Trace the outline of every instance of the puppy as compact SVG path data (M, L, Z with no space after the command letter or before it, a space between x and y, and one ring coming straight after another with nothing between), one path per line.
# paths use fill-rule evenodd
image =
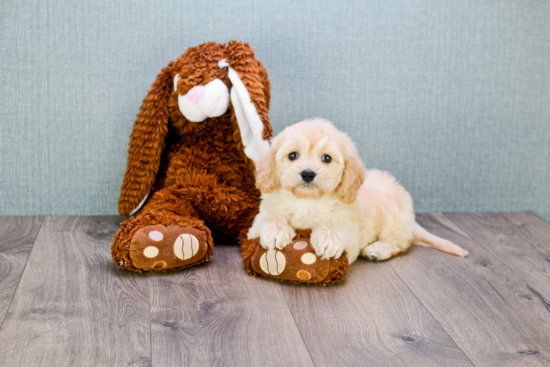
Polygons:
M358 157L355 146L347 135L339 131L328 121L317 118L303 121L287 128L273 140L270 151L258 163L256 175L256 185L263 195L259 211L248 233L248 239L260 238L260 245L268 250L281 249L291 243L297 229L312 229L311 243L318 256L323 259L340 257L345 250L350 264L360 255L373 260L385 260L408 249L412 243L424 244L455 255L466 256L468 252L452 243L428 232L416 223L411 197L390 174L376 170L366 170Z

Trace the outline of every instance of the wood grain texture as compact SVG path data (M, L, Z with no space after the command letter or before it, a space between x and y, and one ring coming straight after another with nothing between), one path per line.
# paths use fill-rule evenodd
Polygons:
M189 270L176 273L152 274L151 279L151 303L153 366L313 366L311 359L284 299L279 283L267 282L259 278L249 276L243 267L238 245L226 246L217 243L214 258L208 263Z
M436 321L387 264L358 260L352 267L344 281L331 287L316 287L284 285L284 294L316 366L471 366L473 365Z
M0 329L15 291L17 287L24 268L43 220L43 217L0 217Z
M238 246L217 243L216 254L210 263L180 272L157 274L140 274L119 270L112 262L109 249L119 222L119 217L64 217L0 218L0 305L5 319L0 331L0 366L219 366L286 366L290 365L309 366L550 366L550 299L549 294L550 224L531 213L418 215L418 221L427 229L468 249L471 256L463 259L428 248L413 246L410 251L389 261L377 263L359 260L341 284L328 287L299 286L248 276L243 268Z
M550 338L550 322L549 311L538 299L534 299L528 285L482 247L468 234L450 220L453 216L418 214L418 222L426 229L456 243L470 251L470 256L464 259L450 255L428 248L413 246L409 252L388 262L475 365L480 366L548 366L550 362L550 350L547 345Z
M529 292L524 296L537 298L544 304L550 304L550 224L531 213L516 213L510 214L488 213L472 213L470 214L456 214L447 216L466 232L481 246L497 258L507 267L529 285Z
M129 365L150 366L149 303L146 277L119 270L112 262L110 252L112 236L118 227L119 217L50 217L45 219L0 333L0 344L2 348L0 355L0 366L114 366Z
M533 256L541 257L548 263L550 263L550 223L535 214L531 212L516 212L512 213L501 213L501 215L508 219L512 223L516 226L517 233L527 242L536 249L537 253L533 253Z
M538 252L544 255L545 259L550 262L550 223L535 214L531 212L512 212L508 213L499 213L516 226L517 232L532 245L536 248Z

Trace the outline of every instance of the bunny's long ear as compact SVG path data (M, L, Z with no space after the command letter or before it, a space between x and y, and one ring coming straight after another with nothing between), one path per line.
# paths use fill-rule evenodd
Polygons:
M263 86L264 99L266 104L266 114L269 109L270 105L270 97L271 99L270 91L271 87L269 78L266 70L262 63L258 59L259 74L261 82ZM268 126L264 126L264 130L266 134L266 138L272 136L272 128L269 122L268 118L263 124Z
M164 140L168 132L168 122L169 118L168 103L172 90L172 72L174 61L162 69L144 100L139 114L130 137L128 161L118 206L120 214L125 217L132 213L145 202L147 196L154 183L155 178L159 168L161 156L164 146Z
M254 52L247 43L233 41L228 44L228 60L220 60L219 67L228 67L228 76L232 84L231 93L231 102L234 113L234 121L240 136L235 136L235 141L242 142L245 155L256 164L269 150L269 139L272 135L272 128L269 122L268 111L270 95L269 91L270 87L266 72L262 65L255 57Z

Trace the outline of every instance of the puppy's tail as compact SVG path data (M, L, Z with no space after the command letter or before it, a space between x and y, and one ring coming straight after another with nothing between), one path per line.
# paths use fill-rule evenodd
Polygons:
M468 255L468 251L453 243L449 241L439 237L429 232L423 228L416 222L413 230L414 238L413 243L421 245L427 245L444 252L459 256L464 257Z

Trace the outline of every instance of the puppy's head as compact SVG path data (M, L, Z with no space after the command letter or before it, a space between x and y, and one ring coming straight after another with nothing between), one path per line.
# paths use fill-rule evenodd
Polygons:
M259 190L264 193L270 193L282 187L291 192L298 198L316 198L333 193L344 203L348 204L354 202L358 191L364 180L365 169L357 154L354 144L347 135L339 131L328 121L317 118L303 121L287 128L274 139L269 153L262 158L257 167L256 183Z

